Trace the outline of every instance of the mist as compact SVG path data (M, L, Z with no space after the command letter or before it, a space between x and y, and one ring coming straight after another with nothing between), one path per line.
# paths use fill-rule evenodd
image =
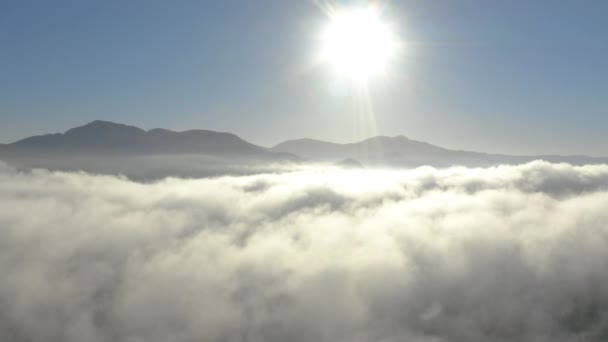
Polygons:
M604 341L608 336L608 165L579 166L534 162L522 165L485 168L419 168L407 170L344 170L333 167L313 167L290 170L266 170L261 174L204 178L170 178L144 183L121 177L80 172L22 171L0 163L0 310L0 341L255 341L384 341Z

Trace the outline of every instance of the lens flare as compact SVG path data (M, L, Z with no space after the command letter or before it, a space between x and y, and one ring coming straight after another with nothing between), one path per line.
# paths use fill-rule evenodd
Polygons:
M382 20L379 9L373 6L343 9L330 13L330 21L322 35L321 60L332 68L339 76L348 78L354 81L367 81L370 77L375 76L384 72L397 52L398 46L398 41L390 26Z

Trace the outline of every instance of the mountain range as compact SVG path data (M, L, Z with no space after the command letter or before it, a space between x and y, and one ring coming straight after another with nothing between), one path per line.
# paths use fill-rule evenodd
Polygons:
M586 156L535 155L531 156L522 156L486 153L449 149L410 139L402 135L392 137L378 136L354 143L341 144L309 139L289 140L272 147L270 151L290 153L309 160L322 161L335 161L346 158L358 161L367 166L414 167L425 165L444 167L459 165L473 167L489 166L501 164L517 164L529 162L535 160L543 160L551 162L565 162L578 165L608 163L608 158L598 158Z
M377 136L359 142L342 144L310 139L289 140L270 148L259 146L246 141L234 134L207 130L191 130L179 132L159 128L146 131L137 127L100 120L82 126L70 129L65 132L29 137L10 144L0 145L0 159L22 168L44 168L60 170L81 170L100 173L121 173L134 178L153 178L169 176L202 176L261 171L273 164L280 163L322 162L349 167L415 167L425 165L444 167L456 165L469 166L488 166L502 164L518 164L540 159L552 162L565 162L573 164L591 164L608 163L608 158L599 158L584 156L564 156L554 155L520 156L453 150L410 139L404 136Z
M70 129L63 133L48 134L26 138L4 146L6 150L29 154L43 153L64 154L163 154L195 154L262 159L267 158L287 158L286 153L274 153L264 148L245 141L234 134L207 130L191 130L179 132L159 128L146 131L137 127L105 121L97 120L83 126Z

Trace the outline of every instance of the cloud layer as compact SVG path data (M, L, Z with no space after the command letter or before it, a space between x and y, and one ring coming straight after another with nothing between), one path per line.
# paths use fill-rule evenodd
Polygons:
M536 162L524 165L479 169L456 168L444 169L422 168L406 171L311 169L286 173L204 179L171 179L145 184L118 177L42 171L20 172L0 163L0 341L131 341L247 341L251 342L348 341L604 341L608 333L608 166L575 166Z

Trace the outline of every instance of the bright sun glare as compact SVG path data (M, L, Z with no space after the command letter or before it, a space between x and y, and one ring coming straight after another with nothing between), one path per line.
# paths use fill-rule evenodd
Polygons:
M371 6L352 8L338 10L331 14L329 24L323 32L322 38L321 59L342 77L346 77L357 82L366 81L371 77L383 73L396 53L398 45L398 40L388 24L383 22L378 8Z

